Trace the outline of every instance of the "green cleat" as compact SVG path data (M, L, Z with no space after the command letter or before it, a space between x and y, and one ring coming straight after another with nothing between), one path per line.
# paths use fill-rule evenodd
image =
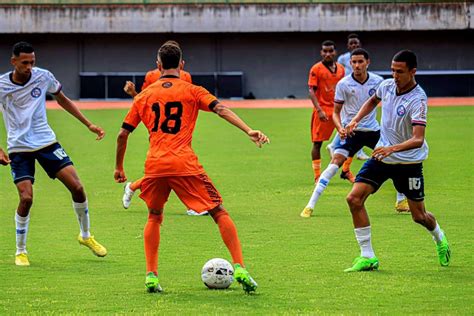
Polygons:
M439 260L440 265L445 267L449 265L451 253L449 245L446 236L443 230L443 237L441 241L436 244L436 248Z
M253 279L250 275L248 271L239 264L235 264L234 269L234 277L242 286L244 291L248 294L252 292L255 292L258 286L258 285Z
M368 271L377 270L379 266L379 262L377 258L375 257L371 258L367 258L361 256L354 259L352 267L344 270L344 272L349 272Z
M158 278L153 272L149 272L146 276L145 286L147 291L147 292L152 293L161 292L163 291L159 283L159 279Z

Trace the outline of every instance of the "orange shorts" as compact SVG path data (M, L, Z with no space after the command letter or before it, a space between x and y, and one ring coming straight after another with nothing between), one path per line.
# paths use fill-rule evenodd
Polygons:
M143 178L140 197L145 201L149 209L158 210L163 209L172 189L181 201L190 209L194 210L199 213L204 211L208 211L222 204L222 197L214 186L206 173L197 175L189 176L148 177Z
M329 114L323 107L323 109L328 117L328 121L324 122L320 120L318 115L316 111L313 111L311 125L311 132L312 142L318 142L325 141L330 139L335 127L334 123L332 119L332 112Z

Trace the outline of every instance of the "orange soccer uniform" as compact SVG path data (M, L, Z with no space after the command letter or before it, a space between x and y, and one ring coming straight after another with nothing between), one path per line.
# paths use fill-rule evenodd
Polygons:
M159 210L163 208L172 189L183 202L190 209L200 212L211 210L222 203L222 198L206 174L191 146L193 130L194 130L199 110L210 111L218 102L216 98L205 89L191 84L174 76L164 76L135 97L133 104L123 123L122 127L130 131L134 130L140 122L144 123L149 133L149 148L145 164L145 176L141 186L141 197L146 203L149 209Z
M142 91L149 86L161 78L161 73L158 68L154 70L148 71L145 76L144 82L141 89ZM192 83L192 78L189 72L183 71L185 70L180 70L180 79L181 79L190 83Z
M321 62L317 62L311 69L309 75L308 84L310 88L317 88L315 94L319 104L328 117L328 121L324 122L320 120L317 112L314 107L313 110L311 125L311 134L313 142L319 142L329 140L335 127L332 118L334 103L335 89L337 84L344 76L344 69L342 65L338 63L335 63L336 67L335 71L333 72Z

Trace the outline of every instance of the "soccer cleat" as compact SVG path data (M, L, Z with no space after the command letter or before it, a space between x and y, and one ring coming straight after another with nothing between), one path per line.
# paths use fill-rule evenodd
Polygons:
M15 265L20 266L30 266L30 265L27 254L25 253L20 253L15 256Z
M306 218L310 218L314 210L314 209L309 207L305 207L303 211L300 214L301 217Z
M451 253L449 245L446 236L443 231L443 237L441 241L436 244L436 248L439 260L440 265L445 267L449 265Z
M194 216L204 216L209 215L208 211L205 211L200 213L193 210L191 209L189 209L185 212L187 212L187 215Z
M95 240L94 236L90 236L89 238L83 238L79 233L78 240L79 244L83 245L89 248L95 255L99 257L103 257L107 255L107 251L105 247L100 244Z
M128 209L131 203L132 198L135 192L130 188L131 182L127 182L125 186L124 187L124 193L122 199L123 208Z
M410 212L409 206L407 198L404 199L400 201L397 201L395 204L395 210L400 213L406 212Z
M367 160L371 158L361 149L357 154L357 159L360 160Z
M244 292L248 294L252 292L255 292L258 286L258 285L253 279L250 275L248 271L239 264L235 264L234 269L234 276L235 280L241 284L243 288Z
M350 170L348 171L341 171L340 178L346 180L347 180L352 183L356 182L355 181L355 177Z
M344 272L349 272L368 271L377 270L379 266L379 262L377 258L375 257L371 258L367 258L361 256L354 259L352 267L344 270Z
M330 158L334 157L333 156L334 151L334 147L333 147L332 143L331 143L327 145L326 148L328 152Z
M161 292L163 291L159 283L159 279L158 278L153 272L149 272L146 276L145 285L147 292L152 293Z

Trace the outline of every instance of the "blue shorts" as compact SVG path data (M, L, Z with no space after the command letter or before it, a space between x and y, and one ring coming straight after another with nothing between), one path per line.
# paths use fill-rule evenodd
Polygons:
M54 143L54 144L33 152L21 152L13 153L9 155L11 162L11 171L14 183L17 183L25 180L29 180L34 184L35 166L35 161L36 159L51 179L55 179L58 172L65 167L73 164L72 162L59 143Z
M415 201L423 201L425 196L424 191L424 181L422 169L422 163L406 164L387 164L370 158L363 166L356 177L355 182L367 183L374 187L374 191L375 193L387 179L392 179L394 186L398 192L403 193L409 199Z
M380 137L380 131L355 131L355 135L348 137L344 140L340 140L338 144L336 144L335 148L335 152L343 155L347 157L352 157L361 149L365 146L369 147L369 148L373 149L377 143Z

